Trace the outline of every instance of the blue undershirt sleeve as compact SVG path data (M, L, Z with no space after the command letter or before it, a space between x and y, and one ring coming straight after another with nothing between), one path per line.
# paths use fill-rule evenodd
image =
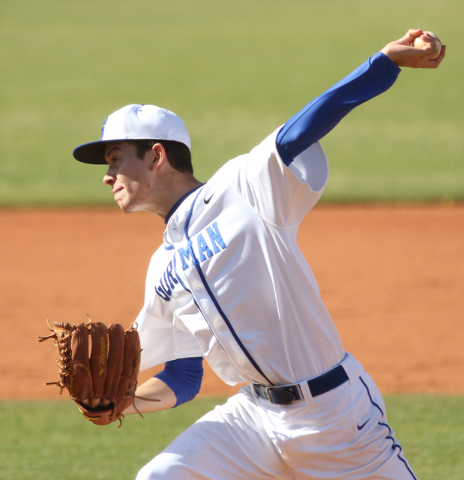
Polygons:
M332 130L351 110L385 91L392 86L401 71L399 67L386 56L379 52L331 88L312 101L303 109L291 118L282 128L278 134L276 144L278 152L284 163L289 166L296 157Z
M193 399L199 392L201 385L203 376L202 357L193 357L189 358L184 358L166 362L164 370L154 376L158 378L174 391L177 401L174 408Z

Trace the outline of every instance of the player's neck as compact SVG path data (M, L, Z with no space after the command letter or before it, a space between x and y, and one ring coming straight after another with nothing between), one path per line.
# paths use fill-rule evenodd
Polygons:
M196 179L192 174L179 172L170 179L163 188L164 194L156 209L151 210L164 220L165 220L168 215L179 200L192 190L203 184Z

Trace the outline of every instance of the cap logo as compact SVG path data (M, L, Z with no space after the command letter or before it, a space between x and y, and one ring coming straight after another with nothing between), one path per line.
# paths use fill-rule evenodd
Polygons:
M109 117L107 117L104 122L101 130L101 134L100 141L103 140L105 126L107 122L108 118Z

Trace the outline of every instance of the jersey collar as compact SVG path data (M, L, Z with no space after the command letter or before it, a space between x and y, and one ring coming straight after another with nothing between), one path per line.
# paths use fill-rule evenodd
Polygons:
M172 216L184 200L194 192L200 188L204 186L204 184L203 183L189 191L177 200L176 202L170 210L167 215L165 219L166 226L168 222Z

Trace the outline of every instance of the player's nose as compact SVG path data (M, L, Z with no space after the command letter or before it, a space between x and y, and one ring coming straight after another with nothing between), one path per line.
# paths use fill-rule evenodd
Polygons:
M111 186L113 186L115 182L115 176L111 175L109 171L108 171L106 175L104 176L103 180L104 184Z

